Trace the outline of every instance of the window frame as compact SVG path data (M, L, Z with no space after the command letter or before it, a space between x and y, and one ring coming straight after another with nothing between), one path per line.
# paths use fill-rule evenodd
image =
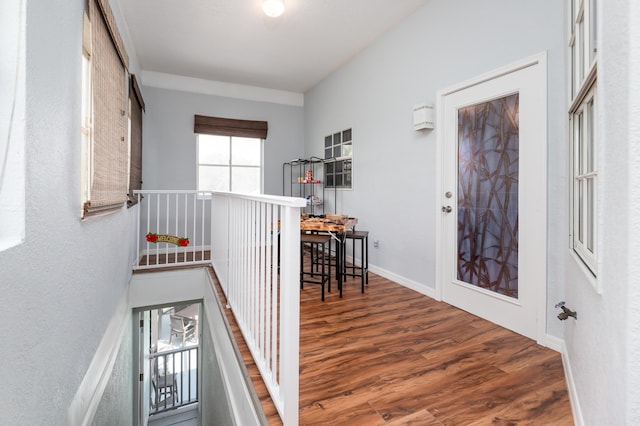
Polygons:
M145 111L145 104L135 74L130 74L129 79L128 118L129 163L128 172L128 193L127 208L135 206L138 202L138 196L133 192L142 189L142 168L143 122L143 115Z
M324 185L325 189L343 190L353 190L353 134L352 127L344 130L325 136L323 145L324 155L324 168L323 172L324 176ZM346 146L349 147L348 154L344 155ZM336 183L340 177L340 184Z
M569 65L568 112L570 159L569 163L570 189L570 247L580 263L594 280L590 280L595 289L598 290L597 275L598 247L598 134L597 57L597 0L568 0L570 9L569 18L569 39L567 56Z
M82 155L81 178L82 185L81 188L81 199L83 204L90 199L90 193L92 169L93 160L92 155L92 119L93 115L92 110L91 61L90 46L88 51L85 46L82 55L82 77L81 100L81 149ZM85 13L85 25L89 25L87 16Z
M198 192L207 192L212 190L201 188L200 179L200 167L224 167L228 169L229 181L229 185L227 191L232 192L233 184L233 170L240 168L248 168L259 169L259 193L264 194L264 146L265 140L258 137L237 136L227 135L213 135L201 133L196 133L196 161L197 165L196 172L196 187ZM227 164L221 163L202 163L200 156L200 137L212 137L227 138L229 145L229 159ZM233 164L233 144L234 138L251 139L257 139L260 143L260 163L258 166L252 165Z

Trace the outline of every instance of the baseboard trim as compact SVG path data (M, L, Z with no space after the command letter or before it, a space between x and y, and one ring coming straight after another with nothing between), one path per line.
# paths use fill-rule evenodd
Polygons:
M584 418L581 411L576 387L566 344L564 340L553 336L548 335L547 340L552 341L560 347L559 351L562 357L563 367L566 382L575 425L578 426L585 426ZM549 347L553 347L550 344Z
M436 292L435 288L429 287L422 283L417 282L408 278L404 277L382 268L369 264L369 271L397 283L431 298L437 300L436 296Z
M118 304L86 373L68 409L64 424L68 426L83 426L92 424L94 417L112 373L127 327L131 324L131 310L129 306L128 290L126 291Z

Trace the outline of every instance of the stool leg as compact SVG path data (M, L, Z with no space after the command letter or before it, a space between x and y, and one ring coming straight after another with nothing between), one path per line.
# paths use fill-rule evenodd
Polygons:
M355 275L356 266L355 247L356 247L355 240L352 240L352 262L351 271L352 275Z
M364 238L360 239L361 243L361 249L360 247L361 255L361 271L360 269L361 275L361 292L364 293L365 285L365 266L364 261L365 263L364 242Z
M312 246L315 250L315 257L314 255L314 251L312 248L312 265L315 266L315 272L318 272L320 268L319 268L318 264L319 256L319 248L320 244L313 244ZM312 269L313 271L313 266Z
M321 299L324 303L325 297L325 252L323 249L322 254L322 264L321 269L322 273L321 278ZM320 244L316 244L316 248L317 250Z
M330 239L327 245L323 245L324 249L328 249L326 262L328 267L328 273L327 271L328 277L328 292L331 292L331 241Z
M366 259L364 264L365 268L366 280L366 284L368 285L368 247L368 234L365 238L365 248L366 254L365 259Z
M341 241L336 241L336 276L338 281L339 293L341 299L343 295L343 286L345 277L344 272L344 264L346 248L343 244L346 244L346 239L343 234L340 237Z

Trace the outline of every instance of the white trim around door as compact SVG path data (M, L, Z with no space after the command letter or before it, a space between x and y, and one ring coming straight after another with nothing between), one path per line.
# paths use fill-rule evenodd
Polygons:
M436 215L436 294L437 298L535 340L544 346L546 340L547 247L547 54L544 52L439 91L437 95L437 156L438 160L436 208L443 211ZM506 98L515 94L516 110L519 120L517 127L519 157L514 163L517 170L517 209L515 222L517 231L515 271L517 290L511 296L488 291L480 285L471 285L462 278L460 259L469 251L464 245L465 234L459 234L461 215L464 211L462 196L458 181L464 181L457 167L460 154L458 147L459 132L458 121L460 112L465 108ZM482 192L478 199L487 195Z

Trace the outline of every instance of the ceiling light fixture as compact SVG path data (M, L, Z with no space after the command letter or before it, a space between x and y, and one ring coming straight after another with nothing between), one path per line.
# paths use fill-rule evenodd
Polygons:
M285 9L284 0L264 0L262 6L264 13L268 16L273 18L278 17L283 14Z

